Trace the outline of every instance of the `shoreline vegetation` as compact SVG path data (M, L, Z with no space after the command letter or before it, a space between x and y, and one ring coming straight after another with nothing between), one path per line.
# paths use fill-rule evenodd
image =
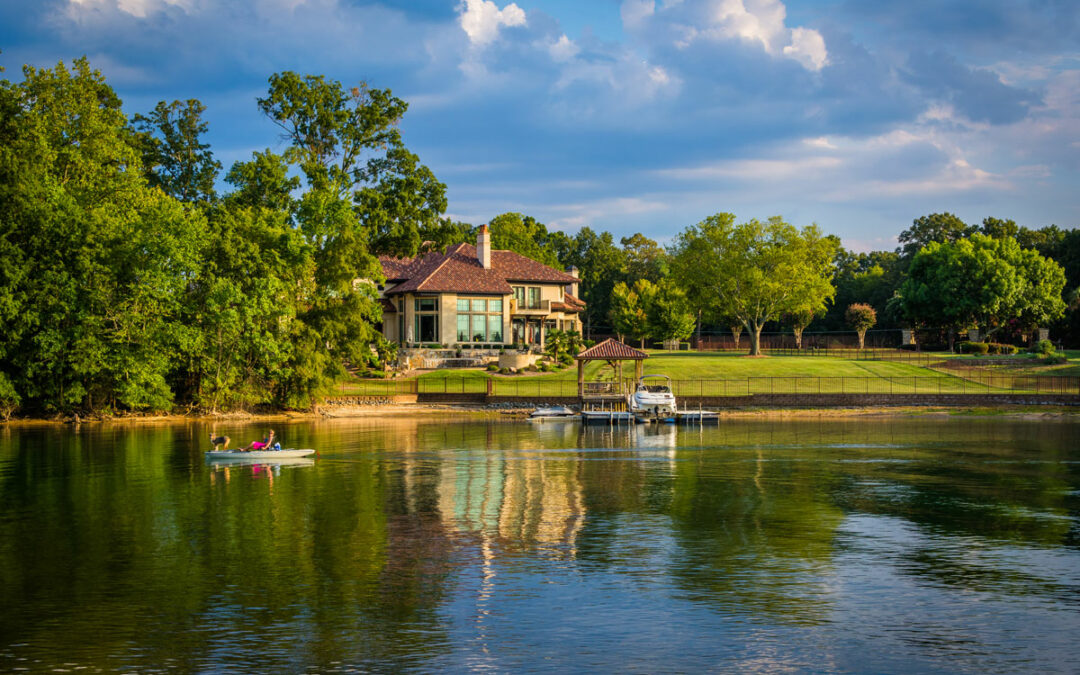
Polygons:
M507 408L505 404L438 404L416 403L369 406L336 406L315 411L246 412L181 414L130 414L111 416L73 416L49 418L13 418L0 424L0 428L26 426L62 426L92 424L147 425L151 424L208 423L233 423L294 422L395 417L406 414L424 417L458 417L466 419L487 418L502 420L524 420L530 411L529 406ZM769 408L756 407L721 409L716 412L721 419L791 419L824 418L835 419L873 417L1006 417L1019 419L1060 420L1080 419L1080 406L1041 405L945 406L940 405L908 406L817 407Z

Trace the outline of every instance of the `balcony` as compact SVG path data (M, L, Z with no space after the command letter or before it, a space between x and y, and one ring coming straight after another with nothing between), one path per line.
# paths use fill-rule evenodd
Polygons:
M510 298L510 314L518 316L545 316L551 313L551 300L542 300L537 303L531 303L526 301L519 304L516 298Z

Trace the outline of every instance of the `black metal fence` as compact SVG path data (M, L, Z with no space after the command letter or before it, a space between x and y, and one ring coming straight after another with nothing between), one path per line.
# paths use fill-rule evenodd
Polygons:
M765 394L1033 394L1080 395L1080 377L987 373L983 368L953 369L949 374L920 376L791 376L672 380L672 388L677 397L711 397ZM422 378L406 380L358 380L342 383L335 395L379 397L426 394L486 394L495 397L575 397L578 393L576 380L534 377L502 378L463 377L459 378ZM621 392L632 392L633 381L627 380L621 384ZM616 389L617 383L608 383L606 389Z

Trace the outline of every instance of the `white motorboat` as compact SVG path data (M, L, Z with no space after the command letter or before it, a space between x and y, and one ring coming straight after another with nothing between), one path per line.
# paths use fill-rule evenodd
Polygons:
M534 410L529 416L529 420L537 422L550 421L568 421L578 419L578 413L566 406L550 406L548 407L540 407Z
M283 449L279 450L254 450L250 451L232 450L215 450L205 452L205 458L213 460L233 460L237 459L250 460L269 460L292 459L306 457L315 453L315 449Z
M663 375L647 375L640 378L633 394L629 397L628 406L631 413L641 421L675 421L677 414L676 400L672 389L670 377Z

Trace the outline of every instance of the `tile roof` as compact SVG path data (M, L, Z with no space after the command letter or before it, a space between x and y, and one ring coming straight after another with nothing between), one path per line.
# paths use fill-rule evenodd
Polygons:
M583 301L568 293L564 293L564 302L552 302L551 307L552 311L561 311L567 313L576 313L582 311L586 305Z
M412 259L399 259L387 257L379 257L388 281L403 282L388 290L387 294L397 294L409 292L438 292L483 293L506 295L513 292L508 281L569 284L580 281L574 277L512 251L496 250L491 251L491 269L484 269L477 258L475 245L460 243L448 248L445 254L434 252Z
M598 344L577 354L575 358L579 360L641 360L649 357L645 352L633 348L612 338L610 338Z

